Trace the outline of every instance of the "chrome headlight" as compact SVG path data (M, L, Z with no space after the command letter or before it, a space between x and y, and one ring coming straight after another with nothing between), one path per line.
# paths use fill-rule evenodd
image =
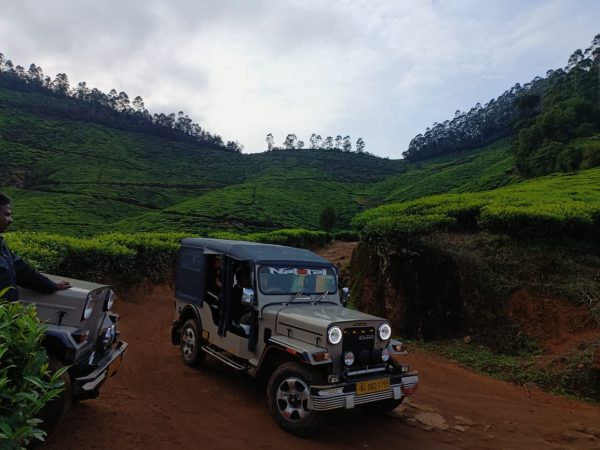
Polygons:
M114 304L114 291L111 290L110 289L105 302L105 310L107 311L111 310Z
M328 330L328 340L330 344L335 345L339 343L342 339L342 332L340 328L336 326L334 326Z
M382 323L379 327L378 329L378 333L380 340L385 341L389 339L390 339L392 333L390 325L386 323Z
M83 316L83 320L87 320L91 315L93 311L93 299L91 294L89 294L86 299L85 310L84 308Z

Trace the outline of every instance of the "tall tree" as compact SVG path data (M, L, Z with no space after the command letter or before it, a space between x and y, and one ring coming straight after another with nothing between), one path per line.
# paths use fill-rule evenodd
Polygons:
M76 88L75 89L74 94L76 99L87 101L90 93L90 91L85 81L83 81L78 83Z
M238 153L241 153L243 149L243 145L242 145L237 141L228 141L226 145L226 148L231 151Z
M36 64L31 64L28 70L27 75L27 79L33 84L38 86L42 86L44 78L44 75L41 67L34 65Z
M56 93L62 95L68 95L70 87L68 77L65 73L58 73L52 83L52 90Z
M144 102L141 96L136 96L133 101L132 104L133 111L137 113L143 113L141 114L147 113Z
M356 149L358 153L363 153L365 148L365 142L362 138L358 138L357 142L356 143Z
M343 147L343 139L339 134L335 139L335 148L339 150L341 150Z
M267 149L269 151L273 150L274 144L274 138L272 134L270 133L266 135Z
M294 149L297 139L296 135L291 133L286 136L285 142L284 140L283 145L284 149Z
M352 148L352 145L350 136L345 136L343 139L343 150L346 152L351 152Z
M315 139L315 146L314 148L318 149L322 148L322 143L323 139L322 139L321 135L317 135Z
M320 226L323 231L329 232L333 230L336 224L337 219L337 215L334 206L328 205L321 210L319 220Z

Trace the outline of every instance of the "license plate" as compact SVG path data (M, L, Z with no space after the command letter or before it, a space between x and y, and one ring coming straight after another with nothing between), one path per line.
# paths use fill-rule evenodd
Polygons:
M123 356L124 355L121 355L113 361L110 365L108 369L107 378L109 378L114 375L115 375L121 363Z
M384 379L379 379L366 381L362 382L358 382L356 385L356 394L359 395L382 391L390 388L390 381L388 377Z

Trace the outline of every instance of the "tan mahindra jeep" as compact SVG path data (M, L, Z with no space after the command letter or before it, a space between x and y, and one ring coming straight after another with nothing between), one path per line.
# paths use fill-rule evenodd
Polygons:
M415 392L419 376L394 356L406 354L404 344L392 339L392 330L386 320L343 307L347 290L342 291L341 299L337 281L337 268L326 260L308 250L240 241L194 238L182 240L177 271L175 318L172 327L172 343L180 346L183 363L192 366L200 365L208 354L235 369L266 380L268 405L276 422L287 431L303 436L314 433L324 411L363 407L382 414L398 406L406 396Z
M68 371L62 377L65 389L61 396L47 404L42 411L43 427L46 431L52 431L65 416L70 408L71 402L94 398L99 395L99 391L104 382L116 373L127 348L127 343L121 340L117 329L119 316L111 311L114 301L114 295L110 286L73 279L48 275L53 281L66 280L73 286L65 290L59 290L52 294L44 294L19 287L21 302L35 305L38 317L46 326L45 336L43 343L49 358L50 369L55 371L64 366L69 366Z

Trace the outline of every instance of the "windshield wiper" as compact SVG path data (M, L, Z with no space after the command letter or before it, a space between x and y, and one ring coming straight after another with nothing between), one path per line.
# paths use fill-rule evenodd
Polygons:
M322 293L321 297L316 300L316 302L320 302L325 299L325 298L329 292L327 289L326 291Z
M303 293L301 287L296 294L291 298L290 303L291 303L297 300Z

